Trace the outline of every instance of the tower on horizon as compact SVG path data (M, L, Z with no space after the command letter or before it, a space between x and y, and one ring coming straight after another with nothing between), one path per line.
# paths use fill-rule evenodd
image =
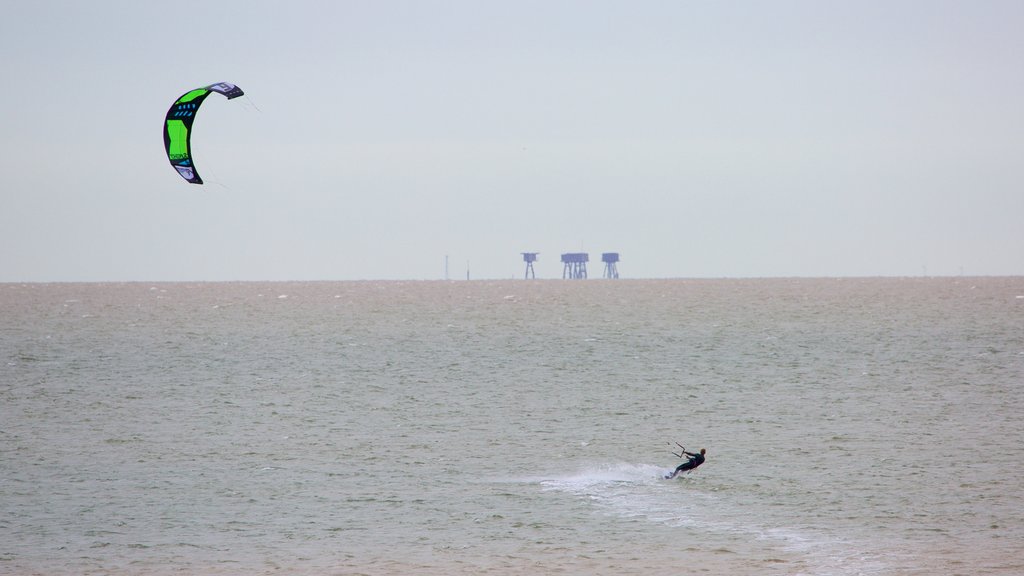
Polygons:
M589 260L589 255L586 253L565 253L561 255L561 260L564 264L563 269L563 279L569 278L572 279L586 279L587 275L586 264Z
M605 264L604 273L604 278L614 279L618 279L619 275L617 269L617 263L619 260L619 253L616 252L602 253L602 260Z
M523 259L526 264L526 266L524 278L534 278L535 280L535 275L533 263L537 260L537 256L540 252L522 252Z

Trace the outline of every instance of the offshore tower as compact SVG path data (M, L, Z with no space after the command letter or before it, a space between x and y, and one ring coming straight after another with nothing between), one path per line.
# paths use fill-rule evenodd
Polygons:
M540 252L524 252L520 254L522 254L524 262L526 263L524 278L534 278L535 280L535 275L533 263L537 260L537 256Z
M563 264L563 279L586 279L587 275L586 264L589 260L589 255L586 253L565 253L561 255L561 260Z
M617 264L619 260L619 253L615 252L602 253L602 260L605 264L604 271L604 278L614 279L618 279L619 275L617 269Z

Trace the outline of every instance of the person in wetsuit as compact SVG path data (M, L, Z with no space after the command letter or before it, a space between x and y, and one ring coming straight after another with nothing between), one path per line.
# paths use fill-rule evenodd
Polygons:
M702 448L699 453L691 453L684 450L681 453L689 457L687 461L680 465L669 475L665 476L665 479L672 479L681 472L692 470L704 463L706 450Z

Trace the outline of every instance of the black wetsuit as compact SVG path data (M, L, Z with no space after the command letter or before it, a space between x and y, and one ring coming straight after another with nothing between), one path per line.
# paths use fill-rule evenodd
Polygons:
M698 454L685 453L691 457L688 461L680 465L675 469L675 473L678 473L682 471L691 470L699 466L704 463L705 459L704 455L697 453Z
M704 463L705 459L704 455L699 453L689 453L684 451L683 453L691 457L687 461L680 465L669 475L664 478L669 479L673 478L682 471L686 471L694 469Z

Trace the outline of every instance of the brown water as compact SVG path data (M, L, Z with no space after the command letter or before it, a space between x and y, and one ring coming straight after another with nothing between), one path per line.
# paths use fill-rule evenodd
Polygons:
M1019 574L1024 564L1024 278L920 278L914 279L684 280L0 285L0 574L358 574L633 574L654 571L718 574ZM660 477L679 462L670 452L674 441L709 449L706 465L677 481Z

